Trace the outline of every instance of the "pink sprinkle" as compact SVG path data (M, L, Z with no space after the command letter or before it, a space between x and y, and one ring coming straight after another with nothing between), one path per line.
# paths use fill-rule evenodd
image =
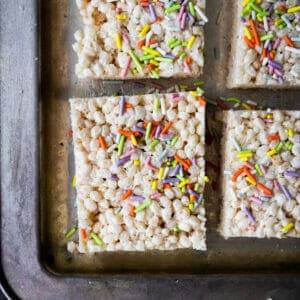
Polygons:
M181 20L180 24L180 28L183 30L185 27L185 25L187 13L185 12L182 17Z
M245 162L244 165L248 167L250 169L254 169L254 168L249 162Z
M147 2L141 2L140 5L144 7L150 6L149 5L149 3Z
M130 41L128 35L125 33L122 34L122 39L126 44L130 44Z
M122 159L132 155L135 151L135 149L132 149L128 151L119 157L121 158L119 159Z
M254 231L256 230L256 227L253 225L249 225L248 228L249 230Z
M178 102L184 100L184 97L182 95L178 95L180 96L174 97L170 100L173 102Z
M156 6L163 7L164 5L164 3L158 1L157 3L156 1Z
M150 169L156 172L158 172L159 169L151 164L151 158L148 156L145 161L145 166Z
M184 61L184 65L186 69L187 69L189 73L191 73L191 69L189 65L189 63L188 65L186 61Z
M280 189L279 184L277 180L278 179L273 179L274 189L277 191L281 190Z
M131 58L132 57L128 56L125 64L122 70L121 76L123 77L123 78L127 76L130 64L131 64Z
M266 175L267 174L267 170L265 166L262 164L261 163L260 167L264 175Z
M273 123L273 119L264 119L264 122L267 123Z
M276 69L275 68L274 73L279 76L283 76L283 72L280 70Z
M277 49L279 47L281 40L281 39L277 37L273 46L273 49Z
M269 73L271 76L274 72L274 68L270 65L268 65Z
M162 194L158 192L153 194L149 197L152 199L156 199L160 197L161 195Z
M116 7L116 11L117 13L121 13L122 12L122 8L118 7Z
M251 195L250 200L256 203L261 205L262 204L262 200L257 197L252 196Z
M181 6L177 19L178 22L180 22L182 18L185 8L184 6Z

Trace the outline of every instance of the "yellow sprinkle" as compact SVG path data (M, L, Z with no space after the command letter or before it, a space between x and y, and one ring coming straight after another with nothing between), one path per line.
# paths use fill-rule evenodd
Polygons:
M242 107L247 110L251 110L251 107L246 103L241 103Z
M209 177L208 176L204 176L204 182L209 183L210 181Z
M300 11L300 6L296 6L289 8L287 12L289 13L293 13L299 11Z
M159 66L159 62L156 61L151 59L149 62L153 65L155 66Z
M116 33L115 35L116 43L118 49L122 49L122 42L120 33Z
M152 189L155 190L157 189L158 185L158 184L156 180L153 180L152 185Z
M267 153L268 156L272 156L276 154L277 154L277 153L276 149L271 149L273 150L269 150Z
M195 97L198 96L197 92L195 91L190 91L190 94Z
M74 176L72 180L72 187L76 187L76 176Z
M158 178L161 179L163 178L164 173L164 169L162 166L159 170Z
M192 35L189 40L187 44L187 48L191 48L192 47L194 43L196 38L194 37L196 36Z
M194 206L193 202L192 204L191 202L188 207L189 207L189 210L193 210Z
M178 186L180 188L182 188L190 182L189 178L188 178L184 180L179 183Z
M190 195L189 199L190 197L190 203L193 203L193 195Z
M245 7L248 5L251 0L245 0L242 2L242 6Z
M294 228L294 224L292 223L288 223L287 225L282 228L282 231L286 233L292 229Z
M151 26L148 24L146 24L140 32L139 35L140 37L144 37L148 31L149 31Z
M275 26L279 26L282 22L283 24L283 20L280 18L279 18L275 20Z
M182 84L180 84L179 87L181 90L186 90L188 87L188 85Z
M294 135L294 130L290 128L288 130L288 135L289 137L293 137Z
M136 139L134 135L132 133L131 138L131 140L133 145L136 146L138 145Z
M249 28L247 27L249 26L245 26L244 29L245 34L248 39L251 40L252 38L252 36Z
M268 119L273 119L273 114L272 113L268 113L266 117Z
M251 179L247 176L246 179L246 181L252 184L252 185L256 185L256 182Z
M240 157L240 160L246 162L248 159L248 157Z
M150 48L151 47L143 46L142 49L147 53L151 54L155 56L159 56L160 54L159 52L155 50Z
M140 161L138 160L134 160L134 166L139 166L140 165Z
M262 15L261 17L258 13L256 16L256 17L259 22L262 22L263 20Z
M116 18L119 20L125 20L126 19L126 15L124 14L120 14L116 15Z
M171 162L169 161L167 161L167 166L171 166Z

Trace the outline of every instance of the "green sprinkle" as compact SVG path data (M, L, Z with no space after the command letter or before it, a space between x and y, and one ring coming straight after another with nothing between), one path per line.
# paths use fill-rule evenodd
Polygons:
M282 149L284 145L283 142L279 142L275 148L275 149L277 153L281 152Z
M285 23L283 23L279 25L279 29L282 29L286 27L288 25Z
M192 16L195 16L195 11L194 6L192 2L189 2L189 9Z
M165 10L165 14L168 14L177 10L181 8L181 5L180 4L177 4L173 5L169 7Z
M120 140L118 146L118 156L121 156L123 152L125 140L125 136L123 135L121 135Z
M167 45L169 46L173 43L177 41L177 39L175 38L173 38L167 41Z
M199 95L203 95L205 91L201 88L198 86L196 90L198 94Z
M176 176L180 181L184 181L186 179L184 177L178 174Z
M168 46L171 48L175 48L177 46L181 45L181 41L177 40L170 45Z
M200 86L204 84L204 81L196 81L192 84L195 86Z
M178 161L177 160L173 160L171 164L172 164L173 167L176 167L178 163Z
M288 141L284 144L286 148L290 151L292 149L293 145L294 144L290 141Z
M239 155L243 155L241 156L246 155L252 155L253 154L251 150L241 150L243 151L239 151L238 154Z
M171 145L174 146L178 140L179 138L180 137L177 136L173 137L171 141Z
M103 240L96 234L93 232L91 232L90 235L95 241L97 245L98 244L99 246L103 246L104 244Z
M182 52L179 57L180 59L184 59L187 55L186 52Z
M177 233L181 231L180 230L178 226L175 226L173 229L173 231Z
M155 139L149 144L149 149L152 150L154 149L159 142L159 140Z
M217 103L213 100L210 99L206 97L204 97L205 101L210 104L216 106L217 106Z
M264 35L260 37L260 41L264 41L270 39L271 39L275 36L274 35L273 33L269 33L269 34Z
M71 229L66 233L65 232L65 237L68 238L69 238L74 235L77 229L77 228L74 227Z
M254 4L254 2L251 2L247 5L258 13L263 13L263 9Z
M158 110L160 107L160 100L156 97L154 100L154 111L158 111Z
M226 99L227 102L231 102L240 103L241 101L239 98L229 97L227 98Z
M150 60L151 59L155 58L155 56L151 54L146 54L148 55L142 55L144 56L140 57L140 61Z
M196 183L194 187L194 190L197 191L199 190L200 184L198 183Z
M150 122L148 122L146 129L145 140L147 141L149 139L152 127L152 123Z
M128 53L131 57L135 64L137 69L140 72L138 73L143 73L143 69L141 64L140 64L139 60L136 56L134 52L131 50L129 50Z
M117 91L113 93L113 96L118 96L119 94L119 92Z
M181 189L182 193L186 193L186 190L187 192L186 186L183 186Z
M257 164L255 164L255 168L259 176L263 176L263 173L259 165Z
M287 12L277 9L275 9L275 14L280 15L284 14Z
M146 200L148 201L145 201L135 209L135 213L141 212L142 211L146 208L152 204L152 201L150 200Z
M162 57L157 56L153 58L157 61L164 62L171 62L172 64L173 60L174 59Z
M159 79L160 77L157 71L153 70L152 69L151 73L154 78Z
M243 17L248 14L250 13L251 9L247 6L246 8L242 10L241 15Z

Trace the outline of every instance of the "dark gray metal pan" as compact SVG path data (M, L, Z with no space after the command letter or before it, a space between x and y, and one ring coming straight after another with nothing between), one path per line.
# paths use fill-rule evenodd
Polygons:
M142 89L133 89L133 82L121 86L94 81L78 81L74 75L74 63L76 59L71 47L73 33L80 25L74 1L41 1L40 8L36 1L5 1L0 1L0 20L1 80L0 85L1 111L1 283L8 296L29 299L92 299L96 298L111 299L178 298L217 299L258 298L298 299L300 291L300 240L292 239L279 240L237 239L224 240L217 232L218 218L220 203L219 192L208 188L206 206L208 213L208 253L184 250L165 253L154 251L143 253L106 253L93 256L71 255L66 252L66 241L63 237L65 229L76 224L76 216L73 204L75 195L71 187L73 172L72 146L67 136L69 128L69 107L67 101L69 97L92 96L110 94L119 89L126 94L141 93ZM300 91L270 91L256 90L230 91L225 89L228 56L230 44L231 2L212 0L207 2L207 12L210 22L206 28L206 57L205 76L207 96L211 98L233 95L243 97L271 107L286 109L300 109ZM208 119L214 119L215 107L209 107ZM162 85L170 86L177 81L161 80ZM208 160L218 156L218 152L209 151ZM221 55L219 59L214 58L214 48L219 49ZM147 80L144 92L151 86L151 80ZM220 127L221 123L213 121L211 126Z

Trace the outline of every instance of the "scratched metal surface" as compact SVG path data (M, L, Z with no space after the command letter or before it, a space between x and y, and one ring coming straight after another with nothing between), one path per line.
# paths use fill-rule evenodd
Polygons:
M279 240L237 239L223 240L216 231L220 204L219 191L213 191L209 186L206 191L206 206L208 217L208 249L206 253L189 250L169 252L149 251L145 253L105 253L93 256L67 254L66 241L63 237L65 230L76 224L76 212L74 208L75 192L70 186L74 170L72 148L67 133L70 127L68 97L98 96L119 90L126 94L141 93L149 89L150 81L146 81L146 89L133 89L130 82L123 85L104 84L99 81L78 81L74 75L75 56L71 49L73 33L80 25L74 1L42 1L39 11L35 1L16 0L12 1L5 0L0 2L0 28L1 78L0 82L1 110L1 283L9 295L14 295L26 299L80 299L100 297L106 299L174 298L237 299L242 296L246 299L271 297L283 299L295 299L299 296L300 250L299 241L294 239ZM211 98L221 96L239 96L245 99L250 99L265 105L285 109L300 109L299 91L226 90L225 85L230 44L229 36L231 23L229 1L210 0L206 11L211 22L206 26L206 46L205 85L206 95ZM222 129L222 123L215 119L216 108L209 106L209 127ZM218 164L218 149L214 145L208 149L207 159ZM178 80L159 80L165 86L172 86ZM215 60L213 48L219 48L220 58ZM40 22L36 19L40 10ZM38 73L41 69L39 81Z

